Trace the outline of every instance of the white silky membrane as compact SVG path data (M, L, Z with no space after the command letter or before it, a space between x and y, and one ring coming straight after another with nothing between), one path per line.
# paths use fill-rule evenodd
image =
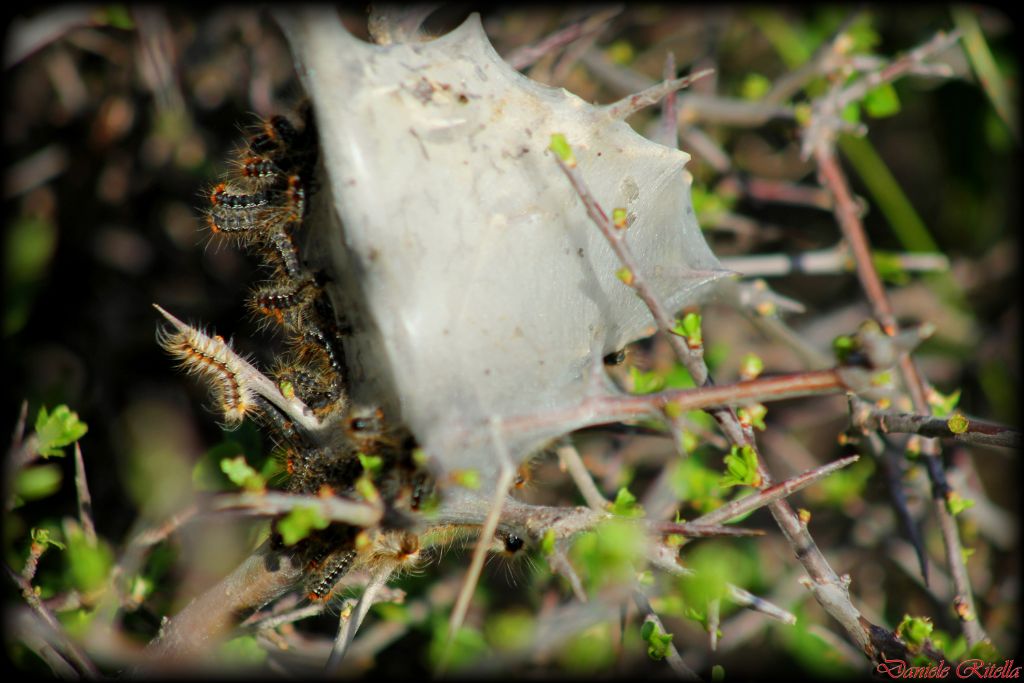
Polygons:
M402 418L441 470L477 469L487 482L497 475L498 457L490 423L495 416L514 465L550 438L590 424L594 417L581 414L524 429L521 417L550 415L578 405L584 397L614 390L591 376L603 356L653 332L653 318L641 300L615 276L620 264L547 148L553 133L563 133L575 151L583 178L606 211L622 206L635 216L626 238L658 296L674 311L705 298L715 281L727 275L705 242L693 213L685 153L653 143L567 91L538 84L506 65L490 44L476 15L446 36L426 42L372 45L350 36L330 8L314 8L281 17L317 119L323 160L307 257L332 276L329 292L337 308L352 315L355 332L348 345L353 400L379 404Z

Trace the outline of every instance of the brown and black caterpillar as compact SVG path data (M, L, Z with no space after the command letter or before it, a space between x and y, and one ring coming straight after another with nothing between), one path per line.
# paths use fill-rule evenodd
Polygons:
M247 301L251 313L267 327L280 331L286 348L267 377L233 351L227 342L178 321L161 310L175 326L159 335L160 344L209 386L215 407L229 427L238 426L246 416L258 421L279 448L285 474L282 488L291 493L359 498L354 485L365 474L359 455L378 457L380 464L370 478L388 510L380 528L369 530L336 522L287 549L279 534L270 541L282 552L289 552L305 569L304 594L313 601L328 599L341 578L352 569L387 565L399 568L419 558L419 537L404 528L424 496L431 487L426 471L412 463L413 439L402 429L389 427L380 408L350 405L347 397L343 328L315 273L302 262L297 245L307 219L317 157L316 131L310 106L302 106L295 120L279 115L262 122L231 161L229 177L211 188L203 218L213 240L228 240L255 256L269 272L268 279L253 289ZM300 413L307 409L314 416L304 423L293 418L290 401Z

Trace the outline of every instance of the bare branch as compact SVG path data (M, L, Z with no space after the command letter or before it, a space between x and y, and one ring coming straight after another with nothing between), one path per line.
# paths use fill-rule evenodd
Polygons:
M322 497L268 491L260 493L242 493L217 495L210 503L210 509L223 512L241 512L247 514L262 516L274 516L286 513L298 508L314 508L323 519L334 522L342 522L362 527L371 527L379 523L383 514L383 509L380 504L376 505L359 501L342 499L336 496Z
M482 522L480 536L475 546L472 558L450 618L448 635L445 649L438 667L438 673L444 672L457 633L461 627L485 559L489 540L493 537L502 515L502 501L506 498L513 481L515 469L512 465L504 439L501 434L501 418L494 417L491 421L491 434L499 459L500 468L494 492L494 498L486 517Z
M955 432L950 427L950 419L918 414L876 410L872 410L864 416L863 428L880 431L884 433L908 433L937 438L949 438L966 443L996 446L1019 449L1022 444L1022 436L1020 431L1011 427L974 418L963 417L965 424L962 429Z
M372 576L364 591L347 619L343 615L340 619L338 633L325 668L325 673L329 676L336 675L343 659L357 632L380 590L385 586L392 573L392 567L388 566Z
M504 56L505 61L514 69L522 70L530 66L548 54L568 45L581 38L599 33L606 27L608 21L623 11L621 6L615 6L595 13L591 16L571 24L550 34L535 44L519 47Z
M777 484L761 489L757 493L737 499L694 520L693 524L720 524L785 498L819 481L830 474L859 460L859 456L854 455L841 459L806 472Z
M564 443L558 447L557 452L560 460L576 484L587 503L589 507L596 510L607 511L611 504L600 492L594 482L575 447L570 443Z
M643 109L653 105L675 92L689 86L694 82L713 73L712 69L705 69L694 74L666 81L629 96L602 108L604 112L611 119L622 120Z
M102 674L86 654L68 635L49 609L43 605L30 582L25 579L4 562L4 568L8 576L15 584L30 607L47 628L54 639L60 646L65 656L88 678L100 678Z
M796 274L832 274L855 271L855 262L843 242L834 247L822 250L802 252L798 254L761 254L749 256L726 257L721 260L723 266L749 277L775 277ZM949 270L949 260L944 254L920 253L902 253L892 255L893 264L906 273L921 272L939 272Z

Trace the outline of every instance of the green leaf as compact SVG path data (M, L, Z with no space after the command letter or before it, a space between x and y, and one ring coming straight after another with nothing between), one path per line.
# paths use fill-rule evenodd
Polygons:
M670 480L675 496L697 512L703 514L722 506L722 492L719 483L720 477L719 473L703 464L702 459L690 449L691 456L676 464L670 475Z
M124 30L133 30L135 25L130 12L125 5L115 4L105 6L98 11L96 19L97 23Z
M636 498L626 487L622 487L618 491L614 502L611 507L611 512L616 515L629 518L642 517L646 514L643 508L638 502Z
M968 430L970 422L962 413L956 413L948 419L947 426L952 433L957 434L963 434Z
M278 523L277 530L282 536L285 545L291 546L309 536L314 529L319 530L325 529L329 524L328 520L324 519L317 508L310 506L301 506L293 509Z
M869 14L865 13L856 19L853 23L844 33L850 39L851 43L847 53L852 54L860 54L869 53L880 44L881 39L878 33L871 24L872 18Z
M860 106L858 102L851 102L845 106L840 115L843 120L849 123L854 124L860 123Z
M757 403L736 410L741 424L748 424L760 431L764 431L766 427L764 420L767 413L767 408L763 404Z
M900 111L900 102L896 91L891 83L885 83L868 92L863 101L863 105L866 113L870 116L876 118L880 118L892 116L896 114Z
M15 475L15 493L23 501L35 500L47 497L57 492L61 486L63 474L61 467L54 463L40 465L23 468Z
M750 73L744 79L740 87L740 94L743 99L752 100L758 100L768 93L771 87L771 81L763 75L755 73Z
M975 501L969 498L965 498L955 491L951 491L947 496L947 508L951 515L955 516L972 507L975 505Z
M113 553L107 545L98 539L91 541L77 524L71 525L66 523L67 551L65 555L68 568L73 585L83 593L89 593L99 588L105 584L113 565Z
M380 494L368 472L364 472L362 476L358 478L354 485L355 490L366 502L375 503L380 499Z
M3 282L5 286L3 331L4 335L11 335L23 328L27 321L40 282L45 276L46 269L51 262L57 246L57 227L53 222L44 218L32 215L20 217L9 224L6 231Z
M596 674L608 671L616 658L616 649L609 625L607 622L592 627L570 638L558 654L558 664L570 674L569 678L580 677L587 674Z
M730 583L742 587L749 587L757 571L756 560L737 547L726 542L708 539L685 555L685 563L693 571L693 575L678 578L678 586L684 602L691 611L687 617L701 623L708 628L706 603L728 596Z
M464 625L456 632L449 646L448 639L448 622L444 619L438 619L433 626L433 635L429 648L429 657L433 667L437 668L449 647L446 664L448 671L457 671L465 668L482 659L489 651L486 640L480 631Z
M852 352L856 350L858 345L854 337L849 335L840 335L833 339L832 343L832 347L836 357L840 363L845 363Z
M541 542L541 550L544 555L549 556L554 553L555 549L556 536L554 530L550 528L546 530Z
M244 447L238 441L228 440L220 443L207 450L196 462L192 469L191 475L192 483L196 490L207 492L234 490L235 486L222 469L221 461L246 451Z
M64 455L62 448L76 442L87 433L88 429L87 425L79 420L77 413L71 412L68 406L62 404L57 406L52 413L48 414L45 406L40 408L35 425L35 430L38 440L38 454L43 457L59 457Z
M239 455L233 458L226 458L220 461L220 465L221 469L234 484L248 491L263 491L266 487L266 483L262 476L247 463L244 455Z
M700 314L692 312L685 315L681 320L677 319L671 331L674 334L687 340L687 345L691 348L697 348L702 346L702 338L701 327L702 319Z
M44 547L53 546L62 550L66 549L66 545L52 538L52 533L49 529L41 528L32 528L29 535L34 543Z
M478 470L471 469L453 471L451 475L453 482L457 485L472 490L479 489L481 485L480 474Z
M636 571L634 564L642 561L646 543L644 534L640 533L635 524L623 518L616 517L599 524L594 530L578 535L574 540L569 553L573 566L581 568L580 574L590 591L597 591L604 587L614 585L620 586L630 585L635 581Z
M899 285L907 284L910 280L910 276L903 266L898 253L875 250L872 253L872 260L881 278L886 282Z
M635 51L630 43L627 40L619 39L614 42L606 49L605 53L607 57L611 62L620 66L627 66L635 59Z
M554 133L550 139L549 149L557 155L562 162L571 168L576 166L576 159L572 149L564 135L559 133Z
M945 417L951 414L955 409L959 402L961 395L961 391L959 388L946 396L933 388L929 393L927 397L927 401L931 407L932 415L936 417Z
M995 646L991 641L986 639L979 642L972 646L969 653L969 658L979 659L985 662L992 662L1001 661L1001 657L999 652Z
M248 635L229 640L218 647L219 653L225 663L238 666L257 665L265 661L268 653L257 641L256 636Z
M673 639L673 634L662 631L654 621L645 621L641 629L641 637L648 644L647 652L649 657L654 660L661 660L666 657Z
M916 648L922 646L932 633L934 626L930 619L925 617L912 617L909 615L905 615L896 630L896 635L900 637L909 645Z
M755 354L751 353L747 353L742 358L740 364L740 373L742 378L746 380L757 378L763 372L764 368L763 360Z
M654 371L646 372L640 370L634 366L630 366L629 373L632 386L632 393L640 395L655 393L665 388L665 378Z
M763 483L757 468L757 456L752 448L745 445L741 447L733 446L729 454L725 456L724 461L726 472L719 482L719 486L725 488L740 485L758 487Z
M383 460L380 456L369 456L362 453L358 453L357 456L365 472L373 474L379 472L382 466Z
M503 652L527 651L531 643L536 629L536 617L524 609L517 610L503 612L488 619L484 631L487 640L494 649Z

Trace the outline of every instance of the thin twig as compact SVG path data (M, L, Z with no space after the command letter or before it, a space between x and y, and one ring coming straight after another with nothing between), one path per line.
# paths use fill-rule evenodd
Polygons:
M51 611L41 602L32 585L5 563L4 568L9 577L15 584L28 604L58 641L65 654L87 678L100 678L101 674L99 670L86 654L67 634Z
M266 491L261 493L248 493L226 494L215 496L209 504L211 510L223 512L229 511L262 516L274 516L286 513L299 508L314 508L323 519L334 522L342 522L357 526L369 528L380 522L384 511L381 506L359 501L342 499L336 496L324 497Z
M598 33L603 30L608 21L620 13L624 8L617 6L603 10L581 20L559 29L532 45L520 46L507 54L504 59L513 69L522 70L530 66L548 54L568 45L580 38Z
M601 493L598 489L574 445L570 443L564 443L557 448L557 453L561 462L573 479L588 505L595 510L607 511L611 504Z
M328 602L316 602L300 608L289 610L280 614L273 614L257 619L253 618L261 615L256 614L240 624L240 628L253 632L261 630L273 629L279 626L297 621L321 614L327 606Z
M855 262L843 242L834 247L822 250L801 252L797 254L762 254L747 256L728 257L721 259L722 267L739 272L748 277L771 277L788 276L794 274L808 274L817 275L850 272L855 271ZM949 270L949 260L944 254L922 253L900 253L886 256L902 271L909 273L916 272L939 272Z
M819 481L830 474L859 460L859 456L853 455L832 462L760 490L753 494L737 499L694 520L694 524L721 524L787 497Z
M974 418L962 417L966 425L958 425L958 430L954 432L950 427L951 419L911 413L901 413L890 411L872 410L865 416L863 425L865 429L877 430L883 433L905 433L918 434L925 437L949 438L966 443L989 445L1020 449L1022 444L1022 435L1020 431L1011 427Z
M565 577L569 582L574 595L581 603L586 603L589 601L581 580L578 574L573 567L560 544L556 544L555 549L548 558L549 563L553 571Z
M614 120L622 120L643 109L653 105L675 92L687 87L697 80L713 73L713 69L706 69L690 75L665 81L637 93L628 96L616 102L607 105L602 108L605 115Z
M486 517L483 522L479 538L475 546L471 562L450 617L448 633L444 653L438 666L438 675L443 674L454 646L455 639L464 619L486 557L489 541L493 537L502 514L502 505L512 484L515 472L501 430L501 419L495 416L491 421L491 434L498 457L500 469L494 491L494 498Z
M715 187L715 193L734 194L741 194L759 202L784 204L828 210L832 210L832 197L820 187L809 185L803 185L790 181L746 176L738 174L732 174L719 181Z
M364 591L347 619L341 618L337 635L332 650L325 667L325 675L330 676L336 675L345 655L370 608L374 603L378 592L385 586L393 571L392 567L388 566L384 569L375 573L367 584Z
M862 76L849 85L836 85L829 94L814 101L810 124L805 128L801 151L804 158L830 151L834 145L837 133L848 129L849 125L841 117L841 113L848 104L860 100L871 90L883 84L891 82L911 73L936 75L935 69L923 64L926 60L954 44L959 38L959 30L947 34L939 31L928 41L878 69ZM951 74L943 72L937 75L947 76Z
M669 642L666 653L666 660L670 667L677 677L683 680L699 681L700 679L683 661L674 642ZM654 623L660 633L667 633L666 629L647 598L640 589L634 589L632 595L637 607L645 616L645 620Z

